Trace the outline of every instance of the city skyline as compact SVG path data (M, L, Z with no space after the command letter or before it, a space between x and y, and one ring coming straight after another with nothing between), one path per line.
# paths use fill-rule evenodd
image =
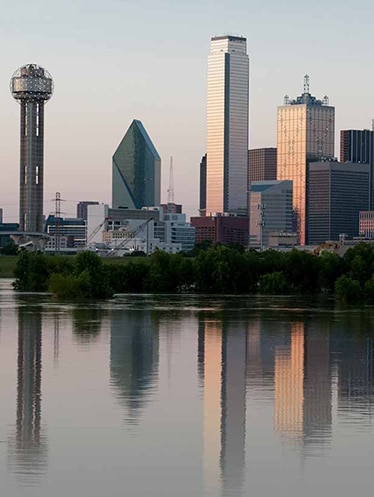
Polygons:
M276 146L276 108L286 92L297 95L302 74L310 73L314 94L329 94L337 110L335 139L337 144L339 130L369 128L373 116L368 102L372 69L364 62L369 58L372 35L367 27L374 11L374 6L366 2L362 5L365 15L352 22L352 6L347 2L330 2L328 6L317 0L312 15L306 2L300 2L296 7L288 2L278 3L271 1L257 10L246 2L238 1L229 11L221 1L193 2L187 6L164 1L123 2L109 1L104 15L98 2L65 2L50 9L44 0L40 0L35 10L35 2L5 3L1 22L3 46L12 48L3 53L3 71L0 79L1 129L3 144L0 157L4 178L0 192L5 221L10 222L18 219L16 198L18 185L17 111L9 95L8 80L15 67L31 61L49 68L56 82L56 94L48 109L45 158L45 215L54 210L52 199L56 191L61 191L67 213L73 213L77 201L92 198L105 202L110 200L111 154L132 118L139 118L144 122L164 161L162 176L162 201L167 197L168 172L165 159L173 154L175 166L175 191L178 202L183 204L188 214L198 214L198 168L201 157L205 152L205 116L206 56L211 36L229 32L247 36L248 49L252 62L250 148ZM92 179L81 195L79 189L89 170ZM194 38L187 30L192 19L194 23ZM348 59L350 70L340 77ZM317 23L305 23L306 15ZM63 144L70 141L72 147L66 148Z

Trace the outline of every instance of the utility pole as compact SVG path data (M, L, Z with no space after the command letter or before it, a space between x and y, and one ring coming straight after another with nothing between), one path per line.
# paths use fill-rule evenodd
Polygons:
M55 253L59 253L60 251L61 246L60 242L61 242L60 238L61 234L60 230L61 224L60 225L61 217L61 196L60 192L56 192L55 199L54 198L55 204Z

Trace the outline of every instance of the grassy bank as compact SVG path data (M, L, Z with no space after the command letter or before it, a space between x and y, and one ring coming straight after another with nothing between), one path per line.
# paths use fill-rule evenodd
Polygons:
M13 278L14 276L14 270L16 266L17 258L17 256L8 256L0 255L0 278Z

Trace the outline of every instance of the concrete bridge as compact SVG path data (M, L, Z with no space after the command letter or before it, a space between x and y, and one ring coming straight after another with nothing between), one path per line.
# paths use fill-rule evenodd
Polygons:
M50 238L48 234L43 232L14 231L0 231L0 235L5 236L3 235L9 236L14 241L17 246L21 246L25 244L31 243L33 247L33 250L44 250L44 247L48 239Z

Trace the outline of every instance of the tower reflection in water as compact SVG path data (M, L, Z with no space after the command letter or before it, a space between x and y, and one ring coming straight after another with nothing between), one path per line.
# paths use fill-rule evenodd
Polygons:
M110 365L110 371L111 385L114 389L121 403L127 410L127 422L134 422L138 420L141 409L152 393L152 389L157 380L159 363L159 323L149 310L122 310L113 312L111 318Z
M198 368L203 389L204 429L204 452L203 456L205 489L206 493L220 485L222 495L241 490L244 478L245 450L246 385L246 327L243 322L226 324L223 320L210 320L203 317L199 321Z
M38 482L41 475L46 473L48 460L47 443L41 421L41 400L42 360L42 317L39 308L18 308L18 345L17 368L17 393L16 416L16 434L9 439L8 448L8 461L10 470L18 475L20 480L29 485Z
M295 322L290 324L290 337L288 343L275 349L274 394L274 424L275 432L285 440L305 449L311 450L313 446L321 448L327 443L331 441L332 429L332 385L329 342L329 331L324 329L322 324L319 328L308 329L308 325L303 322Z

